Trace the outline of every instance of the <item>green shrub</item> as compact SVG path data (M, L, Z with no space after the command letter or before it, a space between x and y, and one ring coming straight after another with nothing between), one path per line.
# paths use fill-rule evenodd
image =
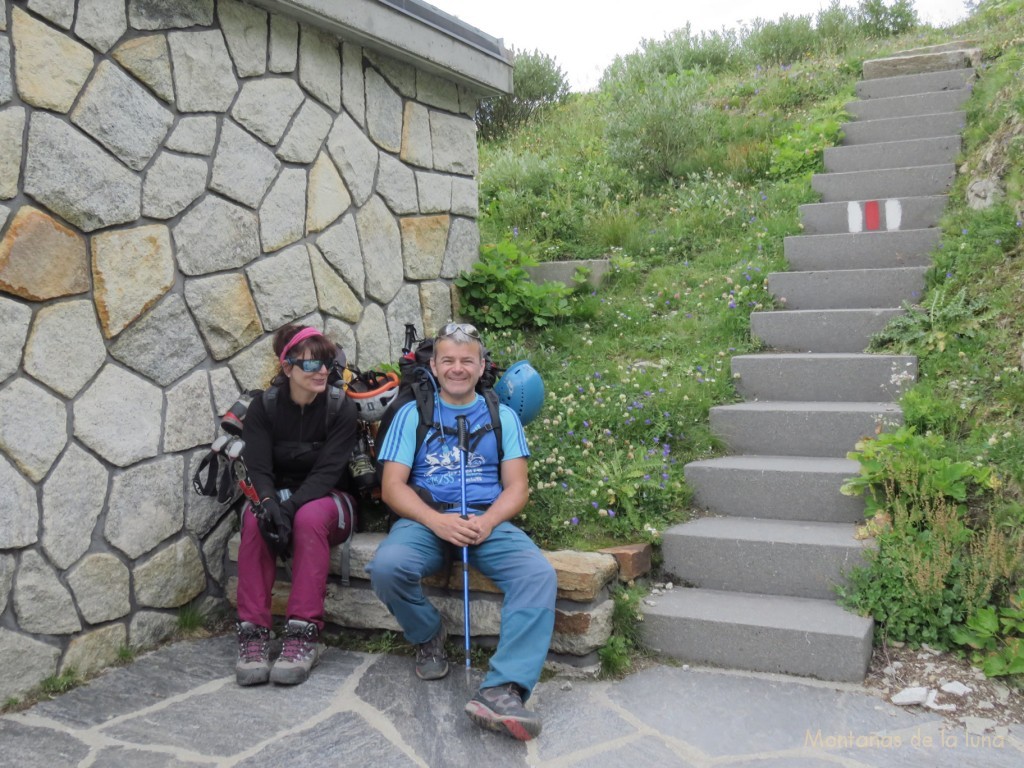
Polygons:
M831 56L842 54L856 37L857 31L856 19L850 11L840 5L840 0L833 0L829 6L819 11L816 17L815 26L817 37L817 48L819 52Z
M694 36L688 23L682 28L670 32L661 40L643 40L636 52L616 59L603 75L601 83L602 88L642 67L648 78L677 75L696 70L712 73L735 71L745 64L745 55L738 36L734 30L724 29L720 32L704 32Z
M781 179L795 179L824 169L823 158L825 148L834 146L839 143L842 135L840 121L837 117L829 116L800 125L791 132L776 139L773 146L770 165L767 174L770 178Z
M888 6L884 0L861 0L857 13L857 23L862 34L868 37L877 38L884 38L904 34L913 30L920 23L912 0L895 0Z
M538 263L509 239L496 244L482 246L480 258L469 272L464 272L454 281L459 290L461 313L471 321L488 329L527 328L542 327L555 320L567 317L569 313L567 298L571 291L560 283L551 282L539 285L532 281L525 267Z
M990 605L982 608L969 618L965 625L951 629L951 636L956 644L970 649L971 660L989 677L1024 674L1024 589L1009 599L1009 605L999 608Z
M476 121L480 136L486 140L504 138L527 123L533 116L546 107L564 101L570 92L565 74L554 58L535 50L531 52L513 50L513 93L482 100L476 114Z
M809 15L793 16L785 14L777 21L765 21L759 18L754 21L743 42L743 46L755 62L768 66L789 65L801 60L817 49L817 38Z

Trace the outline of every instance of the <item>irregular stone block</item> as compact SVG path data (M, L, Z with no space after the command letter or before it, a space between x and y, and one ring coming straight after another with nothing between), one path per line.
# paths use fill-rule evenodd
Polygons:
M412 324L418 328L422 328L422 312L419 301L419 288L414 284L405 283L391 302L387 305L385 313L389 334L391 360L395 360L401 358L405 337L405 328L407 324Z
M56 573L37 551L30 549L22 554L14 585L13 605L19 628L26 632L50 635L70 634L80 630L81 626L71 595L58 578Z
M198 323L200 332L205 340L214 359L219 360L229 357L259 337L263 331L256 305L244 276L240 274L227 274L185 281L184 296Z
M400 152L400 157L402 161L411 165L427 168L433 168L433 152L430 125L430 112L425 106L412 101L406 103L404 113L402 144Z
M231 111L232 118L269 145L277 145L304 99L302 91L293 80L286 78L264 78L245 83Z
M416 175L419 203L419 211L424 214L431 213L446 213L450 211L452 206L453 177L443 174L431 173L419 171Z
M409 167L389 154L381 153L380 158L377 191L394 213L399 214L417 213L419 209L415 174Z
M172 293L131 327L122 332L110 349L111 355L122 363L164 386L179 378L207 357L200 336L180 294Z
M166 453L185 450L201 444L211 442L215 436L215 423L207 372L201 370L195 372L167 391L165 398L166 408L163 450Z
M250 77L265 74L267 66L267 12L236 0L219 0L217 11L217 15L236 69L240 77Z
M222 504L217 501L216 497L210 497L186 491L185 500L185 529L198 537L204 537L225 514L230 506L228 502ZM190 479L198 468L200 462L208 452L208 448L203 448L190 452L186 468L186 476ZM207 566L213 566L212 562L207 558Z
M475 177L478 167L477 160L476 123L471 119L431 110L429 115L433 164L435 170Z
M225 568L225 556L229 539L237 529L237 520L235 515L227 514L220 522L204 542L202 546L202 552L206 565L206 569L212 579L221 587L225 586L226 579Z
M166 148L174 151L205 156L211 155L216 145L217 129L217 119L213 116L186 116L180 118L177 125L166 142Z
M21 471L30 479L37 482L42 479L67 443L67 413L65 404L25 378L17 378L0 392L0 449L10 457Z
M144 216L162 219L168 219L174 217L205 192L209 170L205 160L195 157L182 157L164 152L157 157L146 173L143 188L142 212Z
M28 5L29 9L64 29L70 29L75 14L75 0L29 0Z
M240 390L233 378L229 369L221 366L210 371L210 379L215 411L218 416L224 414L240 395Z
M0 296L0 382L16 373L21 364L22 353L32 318L32 311L28 306Z
M15 5L12 9L12 37L15 50L15 78L19 94L24 101L33 106L66 114L92 70L94 54L86 47L37 20Z
M78 0L78 16L74 28L75 34L101 53L106 53L127 30L127 19L124 5L120 3L112 3L107 0Z
M345 282L326 261L314 245L310 244L307 247L320 310L351 323L358 322L362 314L362 304Z
M358 298L362 300L365 296L365 269L354 214L349 213L317 238L316 243L321 252L342 276Z
M369 369L392 360L390 340L384 311L377 304L371 304L364 307L363 316L356 329L356 334L358 349L358 365L365 369Z
M307 193L307 178L305 170L296 168L285 168L281 173L264 200L259 212L260 234L263 250L267 252L275 251L302 238L305 225Z
M98 234L92 238L94 296L104 335L108 338L115 336L152 307L174 284L175 268L168 229L163 225L152 225Z
M476 218L479 214L479 193L476 179L461 177L451 177L452 191L451 210L452 214Z
M558 597L579 602L589 602L595 600L606 584L616 578L617 566L615 559L609 555L598 553L563 550L552 552L545 552L545 556L558 573Z
M0 199L10 199L16 196L18 192L20 177L20 167L23 154L23 134L26 111L23 107L11 107L0 111L0 145L6 149L0 156ZM0 69L3 65L3 50L0 49Z
M394 88L403 96L409 98L415 98L416 82L416 70L413 65L399 61L374 49L366 49L364 52L365 56Z
M297 245L277 254L265 257L248 267L246 271L252 288L254 298L265 328L276 329L317 308L317 299L307 252L305 246Z
M299 30L297 21L280 14L271 14L270 19L269 62L268 67L271 72L280 73L290 73L296 69Z
M0 658L18 660L17 664L5 665L4 675L0 675L0 700L6 701L10 698L20 696L36 686L44 679L55 674L61 652L58 647L38 641L19 633L0 627Z
M233 357L229 363L230 370L243 389L262 389L267 387L274 376L281 368L272 347L273 337L268 335L251 346ZM318 323L306 323L315 327Z
M39 513L39 506L35 489L25 478L6 461L0 461L0 486L5 490L0 496L0 550L12 549L28 546L36 542L38 537Z
M327 138L327 147L347 186L356 206L363 206L371 196L376 175L379 151L353 121L346 114L340 114L336 120Z
M90 454L72 442L43 485L42 546L50 560L60 569L67 569L88 550L95 525L106 499L108 474L103 465Z
M43 112L36 112L31 116L25 174L24 191L51 210L87 233L98 228L134 221L139 217L141 209L141 179L79 132L53 116Z
M232 62L220 31L169 32L168 41L170 49L177 108L183 112L227 112L239 88L234 75Z
M164 139L173 121L173 115L142 87L109 61L103 61L97 66L95 74L71 114L71 120L136 171L145 167Z
M450 216L434 216L404 217L400 221L405 278L409 280L419 280L434 279L438 277L446 248L450 223Z
M11 53L10 40L6 35L0 38L0 105L5 104L13 99L13 84L11 76ZM0 12L0 19L4 15ZM1 24L0 29L4 29Z
M129 20L132 28L142 30L180 28L195 26L210 26L213 22L214 0L178 0L170 4L165 0L128 0Z
M550 652L584 656L593 652L607 644L612 632L612 616L614 605L613 600L605 599L594 606L578 611L573 611L562 608L556 609L554 630L550 647Z
M261 254L258 230L258 220L256 214L221 198L208 195L181 219L171 230L177 250L178 267L185 275L200 275L244 266Z
M362 48L353 42L343 42L342 47L342 99L344 108L353 118L359 126L365 126L365 96Z
M419 102L451 112L456 113L460 112L460 99L457 84L439 75L417 69L416 76L416 97Z
M126 645L127 632L123 624L116 624L87 632L74 638L70 643L62 661L60 669L62 674L71 669L81 676L88 676L118 663L120 650Z
M133 467L113 477L104 532L107 541L134 560L153 549L164 540L180 531L183 524L183 488L182 475L184 463L182 456L163 456L155 461Z
M15 568L15 559L13 555L0 555L0 613L3 613L9 601Z
M403 100L374 69L368 69L365 74L366 123L369 136L377 145L389 152L398 152L402 145L403 115Z
M315 160L323 142L330 130L333 122L332 114L312 100L306 99L287 132L277 152L278 157L289 162L309 164Z
M328 316L325 321L324 335L336 344L341 346L345 351L350 361L354 361L358 358L356 338L353 326L336 318Z
M470 270L479 258L480 244L480 234L475 222L460 218L454 218L451 224L445 257L441 267L440 276L446 278L453 279L463 272Z
M322 231L336 220L351 204L351 198L336 168L326 152L321 152L316 162L310 171L307 195L308 205L306 211L306 233Z
M130 574L128 569L116 556L105 553L95 553L87 556L68 573L66 578L79 609L86 621L91 624L96 624L126 615L130 610Z
M112 54L114 59L165 102L172 103L175 97L169 47L166 38L162 35L151 35L124 41Z
M162 608L173 608L183 605L205 589L206 577L199 551L191 539L185 537L157 552L145 562L135 566L133 573L136 600L142 606Z
M126 466L158 454L161 426L162 395L157 387L118 367L108 364L73 406L75 436L107 460L119 466Z
M380 198L375 196L356 213L356 224L362 249L364 265L366 272L366 294L382 304L390 303L403 283L403 267L400 229L396 221Z
M175 614L153 611L139 610L132 615L129 630L129 644L132 649L137 650L152 648L173 637L177 629L177 618Z
M632 544L612 547L600 550L601 553L612 555L616 560L618 568L618 579L623 582L630 582L650 572L652 564L652 553L650 544Z
M37 301L81 293L89 290L89 275L84 238L49 215L27 204L19 209L0 243L0 288L20 297Z
M214 160L211 188L252 208L258 207L264 195L277 174L280 166L272 151L230 121L225 121L221 130L220 142Z
M432 333L452 321L452 291L450 285L441 281L422 282L419 286L420 296L420 304L422 311L424 333Z
M1 232L6 222L10 212L10 209L4 205L0 205L0 230Z
M341 110L341 64L337 39L328 33L310 25L301 25L298 57L299 61L299 82L308 93L336 112Z

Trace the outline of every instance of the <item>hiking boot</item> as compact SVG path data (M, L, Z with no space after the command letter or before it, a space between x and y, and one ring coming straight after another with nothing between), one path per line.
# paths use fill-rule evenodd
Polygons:
M236 624L236 628L238 640L238 656L235 667L237 684L241 686L248 686L264 684L268 681L271 670L269 660L269 628L243 621Z
M417 646L415 670L417 676L423 680L433 680L445 677L449 671L449 666L446 655L445 644L448 635L443 623L437 634L430 640Z
M320 652L318 643L319 631L314 623L291 618L286 624L283 634L282 650L270 673L270 682L283 685L294 685L302 683L308 678L310 671L319 661Z
M525 708L522 701L522 690L516 683L508 683L500 686L483 688L467 703L465 710L471 719L480 726L487 729L505 733L518 740L527 741L539 735L542 725L539 717Z

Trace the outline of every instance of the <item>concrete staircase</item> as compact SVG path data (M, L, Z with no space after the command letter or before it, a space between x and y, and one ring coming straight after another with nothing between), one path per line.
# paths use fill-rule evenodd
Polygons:
M834 588L872 543L855 538L856 523L863 521L864 500L840 495L842 480L857 474L860 465L845 457L859 439L902 423L902 413L895 401L917 374L916 357L863 354L871 336L902 311L902 301L919 299L939 231L935 228L954 174L976 52L953 45L924 49L866 63L855 101L846 107L855 120L845 126L844 146L825 150L825 172L812 178L823 202L800 207L805 234L786 238L785 251L791 271L768 276L769 289L783 309L752 314L751 332L773 352L733 357L732 366L743 403L711 408L710 425L734 455L687 464L685 475L707 515L664 532L664 569L678 585L644 605L643 633L648 646L686 662L855 682L864 679L872 651L873 620L850 614L835 603Z

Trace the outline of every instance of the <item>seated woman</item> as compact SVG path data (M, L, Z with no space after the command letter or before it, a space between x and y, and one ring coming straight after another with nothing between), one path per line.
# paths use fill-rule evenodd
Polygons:
M346 397L328 391L328 373L335 356L335 345L314 328L289 324L275 334L273 346L282 366L266 395L252 399L243 425L244 461L263 508L258 520L249 503L243 508L240 550L238 554L237 625L239 649L235 672L238 685L246 686L266 683L297 684L304 682L318 660L331 547L346 541L355 529L356 502L349 490L348 463L357 439L356 406ZM269 657L272 589L278 556L292 558L292 583L287 605L282 650L272 668Z

